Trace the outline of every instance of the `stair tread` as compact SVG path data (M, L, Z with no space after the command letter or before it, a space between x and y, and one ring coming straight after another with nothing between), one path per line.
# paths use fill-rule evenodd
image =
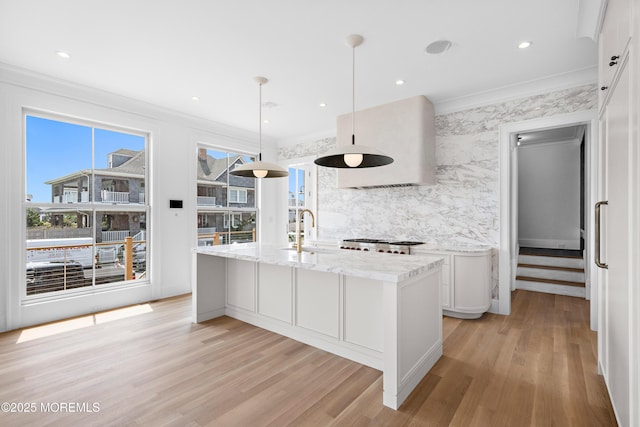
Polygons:
M534 268L550 270L565 271L570 272L583 273L585 269L579 268L565 267L559 266L555 266L535 264L528 264L520 263L519 262L518 267L527 268Z
M520 276L516 276L516 280L528 281L535 282L548 283L562 285L582 287L586 287L584 282L578 282L562 280L550 279L532 277L524 276Z

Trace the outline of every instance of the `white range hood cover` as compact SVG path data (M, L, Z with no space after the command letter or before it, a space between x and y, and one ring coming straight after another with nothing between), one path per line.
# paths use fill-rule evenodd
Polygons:
M435 116L433 104L424 95L410 98L355 112L355 145L360 144L376 148L395 160L389 165L379 167L359 169L338 169L338 188L357 188L420 185L435 185ZM350 145L352 132L351 121L351 113L337 117L337 147Z

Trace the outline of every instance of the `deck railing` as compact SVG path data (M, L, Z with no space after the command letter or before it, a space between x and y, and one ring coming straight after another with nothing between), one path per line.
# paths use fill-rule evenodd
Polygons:
M243 231L220 232L204 233L198 232L198 236L199 244L207 246L226 244L234 242L256 242L256 231L254 228L253 230Z
M102 190L101 193L102 202L113 203L129 203L129 192L117 192L105 190Z
M216 204L216 197L202 196L197 196L197 205L200 206L215 206Z
M114 231L102 231L102 242L106 242L123 241L125 238L130 236L130 230L118 230Z
M146 277L146 241L127 237L123 240L106 243L99 243L95 244L96 257L93 257L94 243L44 246L28 248L26 268L27 284L26 295L32 295L66 290L74 288L118 282Z

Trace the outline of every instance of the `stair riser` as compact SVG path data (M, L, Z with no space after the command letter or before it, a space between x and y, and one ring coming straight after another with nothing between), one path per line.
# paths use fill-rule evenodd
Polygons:
M559 280L577 282L585 282L585 276L584 272L573 272L558 270L552 270L537 268L517 267L517 276L522 276L554 280Z
M518 260L518 264L530 264L552 266L571 268L577 268L584 269L584 260L579 258L573 258L551 257L543 256L523 255L519 255Z
M568 286L535 282L516 280L515 283L517 289L520 289L547 293L585 298L586 296L586 290L582 287Z

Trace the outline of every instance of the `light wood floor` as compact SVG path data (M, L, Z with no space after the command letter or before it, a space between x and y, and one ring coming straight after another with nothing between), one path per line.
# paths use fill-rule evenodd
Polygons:
M1 426L101 426L105 425L184 426L322 426L326 425L357 426L616 426L605 385L596 368L596 336L588 327L588 301L576 298L523 291L513 292L513 314L509 317L488 314L477 320L444 319L444 355L397 412L382 406L382 380L380 372L227 317L192 325L189 295L150 303L151 312L139 314L123 311L131 317L112 321L120 312L112 312L37 329L0 334L0 402L36 405L36 413L0 413ZM79 329L25 341L38 332L44 333L65 325ZM60 411L61 405L76 402L75 413ZM42 404L49 405L49 413L42 412Z

